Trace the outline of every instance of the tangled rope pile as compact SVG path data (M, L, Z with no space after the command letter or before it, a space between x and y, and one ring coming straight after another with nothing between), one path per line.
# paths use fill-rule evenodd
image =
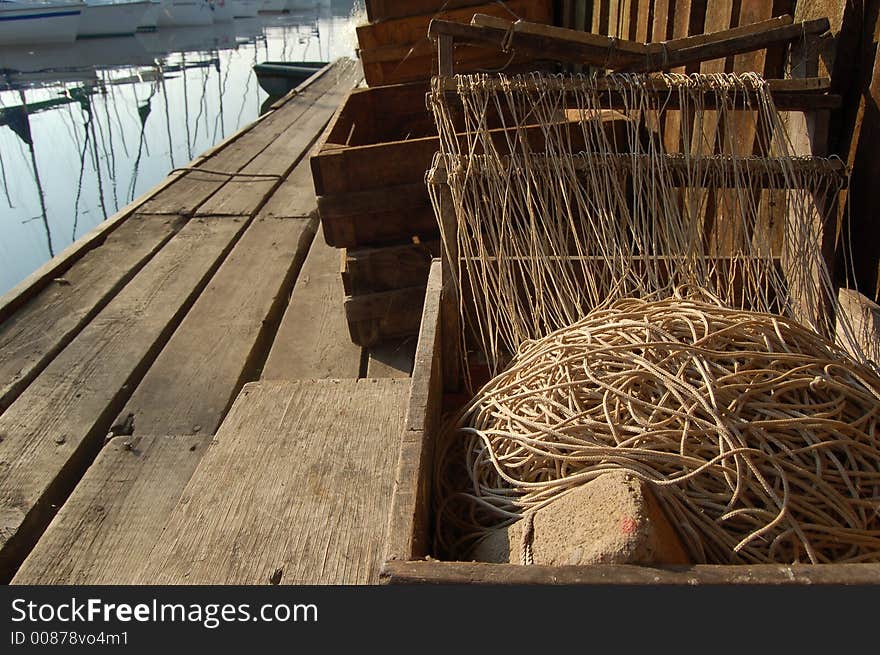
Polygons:
M437 552L464 557L472 544L489 530L507 525L607 471L623 469L649 482L695 563L880 562L880 374L869 365L859 363L813 331L788 318L719 306L691 298L673 297L658 301L620 299L541 339L524 342L508 368L482 388L440 439L437 460Z

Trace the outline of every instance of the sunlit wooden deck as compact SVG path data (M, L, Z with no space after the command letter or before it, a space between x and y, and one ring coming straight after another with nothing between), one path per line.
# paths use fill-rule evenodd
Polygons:
M0 579L17 583L223 583L372 582L377 578L408 384L413 355L413 343L384 344L367 352L351 343L344 314L338 252L323 243L315 203L307 154L347 92L361 80L360 66L346 59L330 66L247 128L208 151L43 267L0 301Z

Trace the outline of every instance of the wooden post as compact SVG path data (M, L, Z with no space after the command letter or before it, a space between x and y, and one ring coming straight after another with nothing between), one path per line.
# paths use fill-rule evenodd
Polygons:
M444 247L442 255L442 274L443 286L441 296L441 330L443 382L445 392L458 392L461 383L462 341L462 329L459 305L460 297L458 274L457 221L452 195L447 182L440 184L440 214L441 227L444 238Z

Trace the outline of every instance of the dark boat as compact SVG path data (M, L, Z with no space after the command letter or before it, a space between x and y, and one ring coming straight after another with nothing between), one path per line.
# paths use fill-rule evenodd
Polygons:
M268 61L253 66L260 85L271 97L281 97L301 84L319 70L327 65L327 62L278 62Z

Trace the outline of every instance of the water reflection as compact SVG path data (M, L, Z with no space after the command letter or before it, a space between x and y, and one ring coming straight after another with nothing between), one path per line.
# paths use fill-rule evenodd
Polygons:
M0 49L0 295L87 231L159 182L171 169L177 168L257 117L267 99L251 68L264 60L331 60L341 55L353 56L353 24L350 20L352 2L324 1L312 9L284 14L272 14L202 27L165 28L128 37L80 40L70 44L24 49Z

